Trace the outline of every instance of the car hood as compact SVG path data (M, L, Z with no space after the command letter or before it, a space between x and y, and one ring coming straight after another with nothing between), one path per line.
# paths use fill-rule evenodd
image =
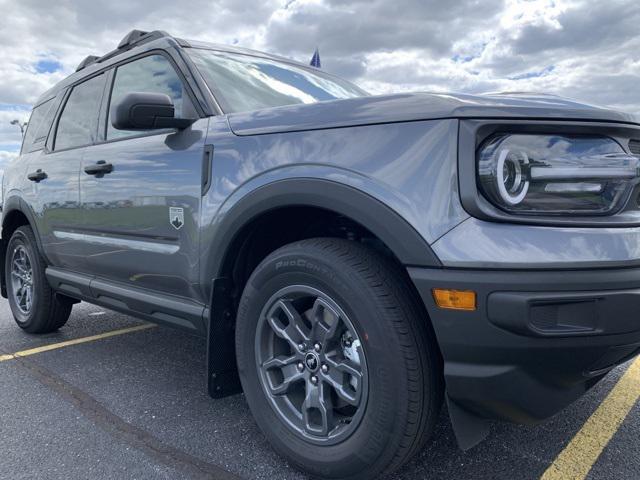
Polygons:
M472 95L462 94L408 93L400 94L372 96L307 104L299 104L256 111L229 114L228 119L231 130L238 135L249 135L298 131L395 122L451 118L496 118L601 121L640 124L640 119L633 115L582 103L553 95L520 93Z

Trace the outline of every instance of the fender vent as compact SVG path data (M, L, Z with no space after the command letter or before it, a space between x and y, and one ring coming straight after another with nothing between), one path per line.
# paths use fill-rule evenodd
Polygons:
M635 155L640 155L640 140L636 139L631 139L629 142L629 148L631 152Z

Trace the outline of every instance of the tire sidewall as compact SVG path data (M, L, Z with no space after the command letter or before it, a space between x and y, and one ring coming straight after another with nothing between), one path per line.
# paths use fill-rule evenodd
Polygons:
M36 248L31 239L26 233L23 228L18 228L12 235L9 242L5 258L5 274L8 300L15 320L21 328L28 330L34 322L42 299L42 287L41 282L43 275L37 255ZM26 249L28 254L32 269L33 293L33 298L31 308L28 314L24 314L16 304L14 297L13 286L11 279L11 264L13 257L14 250L21 245Z
M247 400L260 427L278 451L308 471L325 476L353 476L377 463L389 462L387 444L402 434L406 419L407 391L408 386L398 339L392 328L381 315L380 309L364 280L345 264L331 262L319 255L301 251L297 253L287 252L273 254L256 269L246 286L238 313L237 342L238 366ZM257 371L254 345L256 328L264 305L274 293L284 287L298 284L311 286L331 297L348 315L362 343L367 363L369 389L366 409L360 424L350 437L335 445L319 446L305 441L281 421L263 392Z

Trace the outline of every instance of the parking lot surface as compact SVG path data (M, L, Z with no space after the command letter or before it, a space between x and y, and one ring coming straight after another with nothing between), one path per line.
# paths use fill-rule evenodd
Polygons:
M14 323L6 300L0 300L0 479L174 479L178 478L245 479L305 479L275 454L255 425L242 394L215 401L207 396L205 382L205 340L162 327L158 327L88 304L77 304L67 325L54 334L34 336L23 333ZM557 416L536 427L493 424L488 440L466 453L458 449L444 409L434 435L422 452L392 479L535 479L539 478L640 479L640 407L637 400L640 389L640 361L618 367L584 397Z

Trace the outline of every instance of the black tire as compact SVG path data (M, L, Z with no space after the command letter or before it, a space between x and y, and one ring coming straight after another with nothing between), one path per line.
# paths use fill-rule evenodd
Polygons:
M29 226L20 226L12 235L8 243L5 261L5 276L7 284L7 291L9 303L15 320L19 327L30 333L49 333L57 330L67 322L73 305L70 300L56 294L51 288L45 276L46 265L38 250L35 237L32 230ZM15 292L19 290L12 279L12 264L14 260L14 254L18 251L24 252L27 257L30 270L29 278L32 285L32 300L28 309L24 305L20 306Z
M276 450L298 468L316 477L358 479L378 478L399 468L422 447L432 432L442 404L443 390L442 363L433 331L403 269L388 258L358 243L334 238L315 238L287 245L270 254L253 272L243 292L237 316L236 345L239 372L246 398L258 425ZM266 322L264 310L275 292L287 291L293 285L306 285L324 293L334 301L350 319L362 344L367 367L368 398L362 415L351 435L335 444L320 444L304 438L284 421L268 395L257 359L259 348L256 339L259 322Z

